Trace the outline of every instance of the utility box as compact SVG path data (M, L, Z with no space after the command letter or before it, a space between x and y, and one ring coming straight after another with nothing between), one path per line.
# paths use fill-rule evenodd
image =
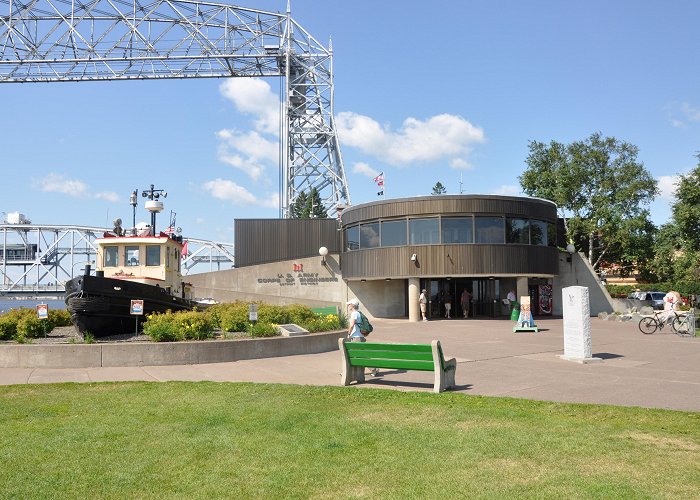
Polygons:
M7 224L29 224L32 222L26 218L24 214L17 212L7 213Z

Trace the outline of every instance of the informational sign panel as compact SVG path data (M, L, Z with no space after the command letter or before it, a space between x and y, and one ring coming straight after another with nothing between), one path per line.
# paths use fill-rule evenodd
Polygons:
M135 300L131 300L131 310L130 314L133 315L143 315L144 313L144 300L140 299L133 299Z
M249 304L249 320L252 321L257 321L258 319L258 304Z
M48 319L48 305L46 304L37 304L36 307L37 315L38 319Z
M588 287L572 286L562 289L564 344L564 359L582 362L596 361L600 358L592 358L592 345L590 315L589 292Z
M522 296L520 299L521 305L520 322L525 322L530 323L532 318L531 304L531 300L529 296Z

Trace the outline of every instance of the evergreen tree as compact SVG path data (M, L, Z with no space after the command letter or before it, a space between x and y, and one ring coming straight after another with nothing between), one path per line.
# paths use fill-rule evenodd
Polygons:
M318 190L315 187L311 189L309 194L302 191L298 196L291 209L292 218L302 219L315 218L327 218L328 216L327 211L324 206Z
M435 185L432 190L432 195L440 195L445 194L447 190L446 189L442 184L442 183L438 181Z

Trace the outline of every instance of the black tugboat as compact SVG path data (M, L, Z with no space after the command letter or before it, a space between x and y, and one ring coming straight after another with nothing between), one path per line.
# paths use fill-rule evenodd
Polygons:
M151 212L151 225L140 224L126 235L120 226L121 221L116 220L114 230L95 240L97 247L96 276L90 275L90 266L86 266L85 275L72 279L66 283L66 305L75 326L80 334L89 333L97 337L128 333L134 333L138 319L139 329L147 314L191 309L198 305L192 298L190 287L182 281L181 268L181 257L183 253L182 237L175 235L173 231L155 233L155 215L163 209L163 203L158 199L167 195L161 190L155 190L152 184L150 190L144 191L143 196L149 198L145 208ZM135 299L143 300L143 315L131 315L131 302ZM132 206L136 206L136 191L132 197Z

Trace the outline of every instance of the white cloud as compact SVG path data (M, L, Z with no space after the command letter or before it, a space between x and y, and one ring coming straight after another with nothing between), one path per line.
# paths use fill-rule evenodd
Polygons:
M231 78L225 80L219 87L220 93L226 98L232 101L238 110L255 117L255 127L258 131L269 134L277 135L279 131L280 113L280 99L271 89L270 85L264 80L253 78Z
M235 205L256 205L271 208L276 208L279 206L278 202L279 198L276 193L269 195L265 198L258 198L244 187L237 184L232 181L219 178L205 183L202 186L204 190L209 192L213 197L221 200L228 201Z
M659 176L657 180L661 198L668 201L675 201L675 193L677 188L676 184L677 184L679 180L679 176Z
M217 137L222 141L218 147L218 159L223 162L245 172L253 180L258 180L266 168L266 163L274 163L278 158L278 145L276 141L269 141L256 132L240 133L234 130L225 129L217 132Z
M33 180L34 185L39 188L42 192L52 192L66 194L79 198L84 198L88 196L88 186L83 181L68 179L63 174L50 173L41 178Z
M430 162L445 159L455 168L469 168L465 159L471 151L471 145L486 142L483 130L459 116L447 114L436 115L424 121L409 117L395 133L387 127L383 127L377 122L369 117L350 112L343 112L338 115L336 122L341 144L356 147L361 150L391 164L402 166L420 162Z
M91 193L89 187L85 182L78 180L66 178L64 174L50 173L40 178L32 180L34 186L43 192L48 192L65 194L77 198L91 198L104 200L115 203L120 200L120 196L116 192L107 191Z
M117 193L113 192L99 192L94 195L95 198L99 199L103 199L114 203L119 202L121 198Z
M358 173L366 176L371 178L375 178L380 172L371 167L366 163L362 162L358 162L353 165L352 169L353 173Z
M679 105L676 104L665 107L668 114L668 118L672 126L679 128L685 127L690 122L695 122L700 121L700 108L694 106L688 102L683 102Z
M691 105L691 104L687 102L683 102L681 105L681 112L688 121L700 121L700 108L695 107Z
M490 194L509 196L515 196L519 195L520 191L520 187L513 185L502 185L497 188Z

